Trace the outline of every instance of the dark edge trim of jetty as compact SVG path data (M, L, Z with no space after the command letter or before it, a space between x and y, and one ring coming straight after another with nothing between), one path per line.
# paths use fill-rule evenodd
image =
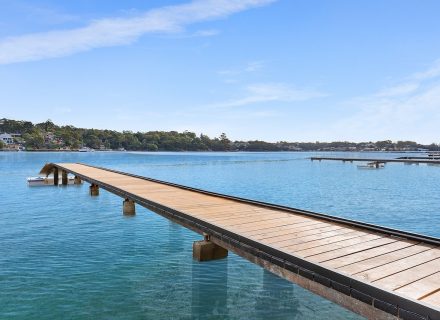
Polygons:
M278 250L207 222L184 213L167 207L160 204L135 195L131 193L75 172L54 163L53 166L76 175L86 181L99 185L104 189L122 197L131 199L141 205L166 217L169 216L194 230L207 233L238 248L246 251L269 262L279 265L288 270L293 270L294 273L313 281L325 285L362 302L366 303L365 297L371 297L372 306L391 314L406 319L409 313L419 319L440 320L440 310L432 308L424 303L405 298L394 293L383 290L364 282L356 280L338 272L325 268L320 265ZM255 204L267 207L264 202L249 200L215 193L144 177L90 165L84 165L91 167L123 175L172 186L238 201ZM292 208L268 204L269 207L289 211L293 213L297 212ZM311 213L320 218L321 214L300 210L298 213L307 215ZM336 221L330 216L323 215L326 220Z

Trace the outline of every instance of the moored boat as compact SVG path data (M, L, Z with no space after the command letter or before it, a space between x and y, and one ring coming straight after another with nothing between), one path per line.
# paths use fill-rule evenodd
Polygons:
M380 169L385 167L385 164L381 162L370 162L365 165L357 165L357 168L360 169Z
M33 186L46 185L49 183L49 179L45 177L38 176L36 177L28 177L27 180L29 186Z
M48 177L34 176L36 177L29 177L27 178L27 182L29 186L44 186L46 185L50 186L54 184L54 180L52 176ZM68 179L68 184L75 184L75 181L74 177L69 176ZM60 181L58 182L61 182L61 178Z

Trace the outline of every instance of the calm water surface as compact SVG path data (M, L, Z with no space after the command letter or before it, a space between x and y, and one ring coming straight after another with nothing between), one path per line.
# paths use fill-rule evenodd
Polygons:
M276 319L356 319L360 317L271 274L233 254L226 259L207 263L197 263L192 260L192 242L201 239L198 235L139 206L135 218L124 218L121 213L121 198L104 191L96 199L88 196L88 185L63 187L27 187L25 178L36 174L45 162L84 162L223 193L306 209L440 237L440 166L389 164L382 170L358 170L355 164L336 162L311 162L309 153L33 153L2 153L0 158L0 319ZM380 155L393 157L397 154Z

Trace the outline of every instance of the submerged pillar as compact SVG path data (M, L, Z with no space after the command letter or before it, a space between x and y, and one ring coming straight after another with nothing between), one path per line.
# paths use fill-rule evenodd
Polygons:
M62 170L62 185L67 185L68 183L68 175L66 171L64 170Z
M123 215L135 215L135 203L134 201L127 198L123 201Z
M91 184L90 188L89 186L90 190L90 195L93 196L98 196L99 194L99 186L95 184Z
M59 183L59 181L58 168L54 168L53 175L54 175L53 182L56 187Z
M75 176L74 179L74 184L81 184L82 182L81 178L79 176Z
M207 261L225 258L228 254L227 250L214 243L210 241L209 235L204 235L204 240L198 241L193 242L193 259L200 261Z

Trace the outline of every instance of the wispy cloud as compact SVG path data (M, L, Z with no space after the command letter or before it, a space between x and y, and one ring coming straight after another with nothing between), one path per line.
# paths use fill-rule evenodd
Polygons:
M386 88L377 93L378 98L379 97L392 97L406 95L410 94L417 90L419 87L419 83L415 82L407 82L409 83L405 83Z
M254 84L246 87L246 95L243 97L210 105L213 107L236 107L267 102L272 102L276 101L281 102L286 102L303 101L324 96L326 95L315 90L297 88L293 86L282 83L264 83L260 84Z
M236 68L226 69L218 71L219 76L229 76L227 77L233 76L237 76L241 74L255 72L262 69L264 66L265 62L260 60L261 61L253 61L247 62L245 66L240 68Z
M127 18L117 18L95 20L85 27L66 30L58 30L42 33L29 34L0 40L0 64L6 64L44 59L69 55L97 48L131 44L143 35L149 33L158 33L177 32L183 30L187 25L199 22L222 18L255 7L271 4L275 0L198 0L187 4L164 7L148 11L139 16Z
M417 73L413 74L410 78L414 80L420 81L427 80L434 78L436 78L440 76L440 59L438 59L430 68L424 71Z
M436 62L432 67L422 72L411 75L395 86L387 88L369 96L357 98L348 103L348 108L354 110L351 115L337 122L333 128L342 136L346 136L347 133L361 137L370 137L370 139L411 139L426 143L435 142L428 139L433 136L433 132L438 132L438 125L440 121L440 63Z
M214 36L220 34L220 31L215 29L209 29L205 30L199 30L193 33L192 35L195 37L209 37Z
M54 25L72 22L76 22L80 21L79 16L66 13L57 9L53 7L42 5L36 5L30 2L17 0L12 2L6 3L2 3L2 9L5 9L5 12L16 12L20 14L20 22L28 20L41 25ZM6 5L6 9L4 8Z
M246 72L254 72L259 70L263 68L264 64L264 61L252 61L250 62L249 62L245 69Z
M167 38L180 39L197 38L212 37L220 34L221 32L220 30L214 29L202 29L193 32L189 32L171 33L172 34L168 33L167 34L163 36Z

